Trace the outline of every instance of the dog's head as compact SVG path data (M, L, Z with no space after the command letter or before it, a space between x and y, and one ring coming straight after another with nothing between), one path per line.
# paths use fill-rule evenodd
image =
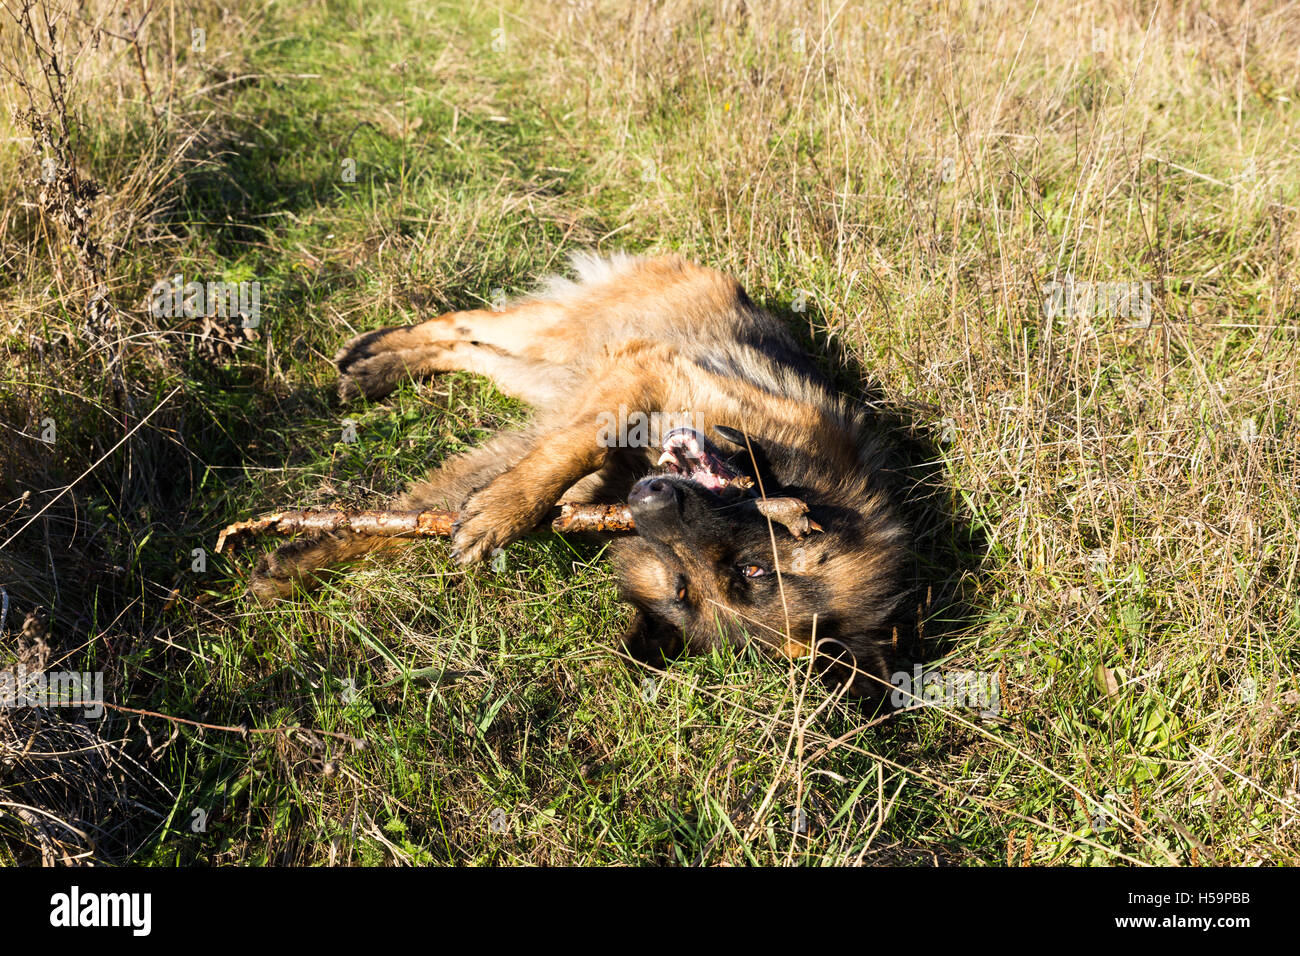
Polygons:
M841 678L847 669L887 678L881 642L885 621L900 597L899 574L905 549L904 532L855 447L831 461L810 460L809 449L746 435L729 428L714 428L735 450L725 454L698 432L683 428L666 435L658 468L633 486L628 501L637 527L637 536L618 540L611 549L623 596L636 610L623 640L631 656L656 664L687 650L701 653L723 642L739 646L756 641L775 654L801 658L815 647L821 662ZM762 498L795 497L808 506L807 514L788 521L771 520ZM877 681L861 674L851 681L855 692L871 694Z

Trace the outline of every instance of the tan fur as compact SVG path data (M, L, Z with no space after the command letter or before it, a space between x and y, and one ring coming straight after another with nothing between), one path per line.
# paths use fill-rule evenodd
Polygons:
M556 501L624 501L633 482L652 468L660 448L606 448L597 441L597 420L618 411L690 412L697 427L730 426L778 449L806 449L834 485L823 490L829 504L854 513L875 538L863 546L861 528L849 535L860 544L837 551L832 535L803 545L823 575L828 568L836 585L816 588L823 622L861 607L864 587L882 616L896 597L895 576L903 536L873 478L875 447L864 443L860 416L826 386L776 321L753 305L735 279L676 257L600 259L588 256L576 260L580 281L553 279L537 294L497 311L452 312L409 327L389 328L356 336L337 355L342 399L383 397L405 380L457 369L480 373L534 408L533 423L446 463L391 504L399 509L450 508L461 511L452 552L462 564L483 560L534 528ZM319 569L403 542L333 535L312 541L292 542L264 560L255 577L253 589L262 600L286 594L297 584L310 584ZM750 622L759 640L786 656L804 653L813 640L817 608L806 608L786 595L779 620ZM696 600L711 603L720 633L745 623L727 620L729 581L710 583L709 554L683 556L695 564ZM628 561L637 546L628 543L618 563L628 597L664 587L663 572L649 559ZM686 635L687 647L708 642ZM777 551L795 546L783 538ZM782 573L797 579L788 562Z

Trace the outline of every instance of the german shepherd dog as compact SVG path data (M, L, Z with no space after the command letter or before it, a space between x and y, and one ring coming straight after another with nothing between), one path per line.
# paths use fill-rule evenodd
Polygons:
M779 321L753 303L735 279L672 255L658 258L579 255L573 259L577 280L550 278L537 293L500 309L451 312L412 326L384 328L356 336L336 355L341 399L379 399L410 377L459 370L482 374L535 410L531 424L450 460L392 502L397 510L451 509L459 512L450 554L463 565L484 560L533 529L558 502L628 503L637 531L610 544L622 595L635 610L623 643L632 657L657 664L680 653L753 642L774 654L797 658L815 650L822 675L870 697L887 675L888 619L904 593L901 581L909 541L883 476L886 449L861 408L837 395ZM335 533L293 541L261 559L252 588L262 600L285 595L326 568L406 540ZM753 507L760 496L800 498L820 530L799 537ZM646 440L644 422L678 414L690 423Z

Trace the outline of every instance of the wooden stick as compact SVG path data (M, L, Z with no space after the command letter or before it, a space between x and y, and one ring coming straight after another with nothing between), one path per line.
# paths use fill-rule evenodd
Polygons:
M278 512L229 525L220 532L214 551L221 554L228 541L263 534L290 535L305 532L346 531L361 535L407 538L446 537L452 534L457 515L455 511L433 510L404 512L381 510L355 511L327 509L323 510ZM635 524L628 505L562 504L550 512L542 527L560 533L630 534L635 532ZM810 531L822 531L821 526L807 517L808 506L798 498L753 499L754 506L760 514L784 526L798 539Z
M349 531L355 534L404 538L449 537L458 516L455 511L433 510L405 512L380 510L358 511L328 509L324 510L277 512L254 519L232 523L220 532L214 551L221 553L228 542L244 537L266 534L289 535L305 532ZM551 531L563 533L632 533L636 529L627 505L564 504L550 511L548 524Z

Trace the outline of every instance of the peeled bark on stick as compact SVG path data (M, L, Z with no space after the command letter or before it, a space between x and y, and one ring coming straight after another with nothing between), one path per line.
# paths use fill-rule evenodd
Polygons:
M458 513L444 510L409 512L379 510L359 511L328 509L324 510L279 512L229 525L220 532L214 551L221 554L228 541L264 534L289 535L305 532L349 531L353 534L404 538L451 537ZM626 534L635 532L635 524L628 505L562 504L550 512L542 527L558 533ZM812 530L821 531L821 526L807 517L807 505L797 498L754 499L753 504L759 513L784 526L797 538Z

